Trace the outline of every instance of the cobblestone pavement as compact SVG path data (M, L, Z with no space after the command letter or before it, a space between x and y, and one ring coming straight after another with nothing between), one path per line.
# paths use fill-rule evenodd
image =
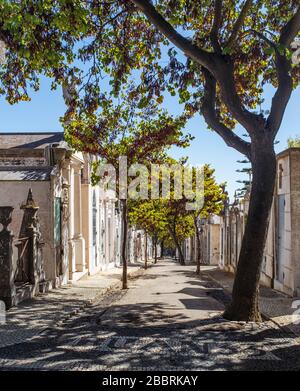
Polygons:
M37 335L47 328L60 322L85 309L87 306L96 301L112 289L115 289L121 286L121 280L122 268L114 268L107 271L98 273L92 276L87 276L73 283L40 295L31 300L25 301L7 311L5 324L0 323L0 347L10 346L30 339ZM128 274L130 278L143 272L139 263L128 267Z
M137 279L131 282L131 288L126 291L116 290L107 295L99 302L61 324L50 327L42 333L28 341L10 346L0 348L0 366L2 370L148 370L191 370L261 370L265 369L278 370L300 370L300 348L292 335L284 332L271 322L259 324L225 321L221 316L224 305L229 299L227 295L217 284L206 278L201 279L196 276L192 266L180 266L170 261L165 260L154 266Z
M300 338L300 313L294 311L299 308L300 302L299 298L291 297L265 286L260 286L260 292L259 305L262 313L266 318L270 319L279 326L293 333ZM226 272L215 267L207 267L205 274L222 286L227 292L232 292L234 277L233 273Z

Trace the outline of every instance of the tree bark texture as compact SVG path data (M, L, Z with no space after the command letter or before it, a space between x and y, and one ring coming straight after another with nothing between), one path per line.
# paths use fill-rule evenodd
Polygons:
M264 250L267 236L270 213L272 205L275 180L276 176L276 157L272 143L270 146L256 146L256 151L253 155L252 162L253 178L248 215L236 272L232 295L232 301L224 313L226 319L238 321L261 321L258 303L259 297L259 284L261 267L263 260Z

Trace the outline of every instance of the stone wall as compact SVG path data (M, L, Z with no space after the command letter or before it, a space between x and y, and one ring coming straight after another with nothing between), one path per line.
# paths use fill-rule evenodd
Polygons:
M293 270L294 293L300 296L300 148L296 149L292 149L290 154L291 164L291 213L292 219L291 224L291 228L292 260L291 258Z
M54 261L52 256L53 252L53 233L51 228L52 226L52 212L50 182L46 182L7 181L9 182L2 181L0 188L0 205L11 205L14 209L14 217L10 226L15 238L18 238L20 233L24 213L20 208L21 206L26 200L29 189L31 188L36 202L39 206L39 216L41 233L45 242L44 251L44 256L47 261L45 264L45 271L47 278L51 280L55 278L55 268ZM17 252L14 250L14 262L16 262Z

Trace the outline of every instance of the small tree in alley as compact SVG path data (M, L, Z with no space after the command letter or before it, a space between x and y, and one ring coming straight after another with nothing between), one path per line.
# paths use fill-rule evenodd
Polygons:
M185 239L188 238L194 234L194 230L193 219L191 215L187 212L186 208L186 204L187 200L184 198L177 200L173 198L168 201L165 201L164 205L167 227L169 234L173 241L177 251L178 252L179 262L181 265L185 265L185 260L184 255L182 249L182 244Z
M68 112L68 119L66 127L66 137L69 143L77 150L87 152L102 158L94 164L93 183L97 183L102 180L108 179L115 189L121 204L122 222L123 227L121 256L123 268L123 289L127 289L127 243L128 221L128 204L127 199L130 195L137 198L148 198L148 177L143 185L143 180L139 181L139 176L144 174L143 169L151 163L159 163L164 156L164 150L172 145L185 147L189 144L190 135L184 136L181 130L185 123L185 117L178 117L174 118L165 111L159 109L154 101L150 101L140 109L133 101L123 99L120 104L112 102L114 100L102 96L101 101L102 109L98 112L84 111L82 106L78 105L78 111L74 111L74 106ZM105 161L104 170L100 170ZM112 176L111 167L114 171Z
M131 205L129 213L129 222L134 225L144 230L147 235L151 237L153 241L154 251L154 262L157 263L157 248L160 238L164 233L166 229L166 224L164 211L160 200L141 200L139 201L134 201L130 202ZM147 268L147 254L145 257L145 268Z
M203 252L200 234L199 219L204 218L208 218L213 214L218 214L222 211L226 197L225 191L225 184L218 185L216 181L214 175L214 171L209 165L205 165L203 171L203 177L204 181L203 188L203 201L200 207L195 209L191 213L193 218L194 224L195 234L197 243L196 260L197 267L196 268L196 273L200 274L201 255Z
M232 320L257 321L261 319L258 307L259 278L267 232L276 174L276 159L273 143L280 126L293 89L299 85L300 71L294 60L291 45L300 32L300 6L298 0L267 0L263 1L245 0L241 1L223 0L204 1L192 0L150 0L102 1L93 0L85 3L90 15L89 40L81 50L81 56L89 61L94 60L98 67L106 72L117 95L122 83L127 83L131 75L140 76L141 82L136 90L137 94L162 101L165 91L177 96L189 113L201 113L208 126L220 136L228 146L234 148L250 160L253 174L248 217L238 262L231 303L226 310L224 316ZM264 113L256 109L263 101L263 91L266 84L273 85L274 92L269 111ZM234 131L236 124L240 124L250 136L250 142Z
M162 200L164 206L168 231L177 249L180 263L185 264L184 255L182 249L182 242L187 238L195 235L197 242L197 251L196 255L197 267L197 273L200 273L201 249L199 218L206 218L213 214L217 214L222 210L225 197L224 189L225 185L218 185L215 180L214 175L214 170L207 165L202 168L200 181L203 183L197 189L197 174L195 168L191 168L185 165L183 174L190 177L191 187L184 188L185 180L182 181L183 191L183 197L178 199L174 196L174 182L170 193L171 197L170 200ZM187 206L191 203L191 208Z

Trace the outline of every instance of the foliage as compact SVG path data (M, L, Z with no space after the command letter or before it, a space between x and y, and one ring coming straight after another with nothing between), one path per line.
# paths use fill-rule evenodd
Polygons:
M136 224L147 232L154 236L164 240L168 247L173 241L173 246L179 246L184 239L195 235L195 221L199 217L206 218L212 214L217 214L221 212L226 195L224 190L225 184L218 185L214 177L214 170L207 165L203 169L204 179L204 194L203 205L198 209L191 211L186 209L186 204L188 200L185 196L179 199L174 197L174 178L171 174L171 184L170 199L165 199L161 198L157 200L142 200L134 201L130 209L129 216L131 223ZM165 160L172 164L176 162L172 157ZM193 177L194 181L193 185L195 186L195 174Z
M3 51L2 56L4 60L0 67L0 94L5 96L8 102L12 104L23 100L29 100L29 88L39 89L39 75L44 74L53 78L53 88L56 88L58 82L62 83L72 72L74 58L76 54L75 45L83 36L87 32L88 22L87 16L89 12L81 1L55 0L28 0L24 1L12 0L0 0L0 40Z
M252 169L250 165L249 167L250 162L246 159L247 160L238 160L237 162L240 164L244 164L248 165L246 166L241 169L236 170L236 172L243 173L248 175L248 177L247 179L239 180L236 182L239 183L243 186L235 191L235 198L243 198L247 192L251 189L252 173Z
M158 163L164 158L166 149L173 145L184 147L190 144L191 136L183 133L182 129L186 122L186 118L183 116L174 117L168 114L166 110L160 109L155 101L148 101L147 107L140 109L137 103L130 100L122 99L120 103L106 96L101 96L102 108L99 112L89 113L81 111L72 114L71 119L65 124L65 132L67 141L77 150L84 151L99 156L107 163L111 164L117 169L120 156L126 156L128 167L135 163L148 165L151 163ZM97 182L98 178L94 174L94 182Z
M287 141L289 149L290 148L296 147L300 147L300 137L298 136L294 137L296 138L289 138Z
M192 213L194 217L206 218L213 214L218 214L222 211L226 197L227 196L225 192L226 183L217 184L214 174L215 170L209 166L211 165L205 165L203 171L203 177L204 181L203 188L203 205L198 209L197 209Z
M148 234L153 237L156 241L166 235L166 226L165 215L164 211L163 206L160 200L141 200L139 201L132 201L128 203L132 205L129 208L129 222L134 225L144 230Z
M80 59L90 63L109 78L113 96L118 97L123 87L133 78L140 78L140 83L132 90L129 98L138 99L141 109L152 99L162 102L166 92L178 96L180 102L184 104L188 116L201 111L210 127L224 138L227 144L250 156L250 144L232 132L237 121L253 136L253 126L255 122L277 133L291 91L291 84L294 88L299 84L300 76L299 67L292 65L290 44L299 31L300 21L300 12L298 1L273 0L255 1L247 0L243 2L230 0L202 1L200 6L198 1L169 0L165 1L160 0L153 2L136 0L128 1L95 1L88 2L86 6L90 21L88 33L90 40L80 48ZM270 111L255 113L254 109L263 102L263 87L267 83L279 89ZM99 88L99 78L91 77L86 84L86 91L90 92ZM95 105L102 105L98 100Z

